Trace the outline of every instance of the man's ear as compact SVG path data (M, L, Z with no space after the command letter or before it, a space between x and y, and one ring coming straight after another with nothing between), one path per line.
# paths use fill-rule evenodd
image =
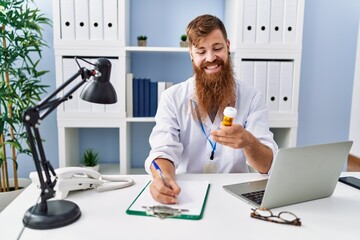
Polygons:
M229 54L230 54L230 41L231 40L227 39L227 46Z

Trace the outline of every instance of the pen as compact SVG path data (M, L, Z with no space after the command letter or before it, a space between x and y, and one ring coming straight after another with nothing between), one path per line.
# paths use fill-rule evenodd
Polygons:
M163 176L163 174L160 168L155 161L154 159L152 162L155 168L155 169L159 174L162 179L165 186L169 188L169 186L165 180Z

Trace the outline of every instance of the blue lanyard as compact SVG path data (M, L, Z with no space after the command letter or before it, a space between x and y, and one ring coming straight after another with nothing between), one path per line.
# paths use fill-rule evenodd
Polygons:
M203 124L201 120L199 112L197 108L196 101L194 101L194 106L198 120L199 120L200 126L202 130L203 133L207 139L207 140L210 144L212 148L212 151L210 156L210 160L213 160L214 159L214 155L216 150L217 143L215 142L213 143L209 138L210 132L209 135L206 134Z

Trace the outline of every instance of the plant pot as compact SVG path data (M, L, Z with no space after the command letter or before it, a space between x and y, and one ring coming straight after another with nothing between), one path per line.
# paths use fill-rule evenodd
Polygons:
M91 169L96 171L99 172L99 164L98 164L94 166L82 166L85 168Z
M180 47L188 47L189 45L189 43L185 41L180 41Z
M19 178L18 181L19 188L20 189L7 192L0 192L0 212L4 209L21 193L25 190L25 188L31 184L31 180L26 178ZM13 179L10 179L10 188L13 187L14 187L14 183Z
M147 40L138 40L138 46L147 46Z

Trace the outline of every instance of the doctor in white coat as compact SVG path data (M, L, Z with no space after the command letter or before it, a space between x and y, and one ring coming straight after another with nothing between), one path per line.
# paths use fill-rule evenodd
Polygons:
M261 173L268 173L278 148L269 129L268 112L263 95L252 86L234 78L230 56L230 45L224 25L220 19L211 15L202 15L191 21L186 29L189 42L189 52L193 64L194 76L183 82L175 85L163 92L161 98L155 118L156 124L150 136L151 151L145 162L145 170L154 177L150 187L150 191L154 199L162 203L176 203L181 190L176 182L176 173L215 173L248 172L248 165ZM222 126L223 111L226 106L236 107L237 113L233 126Z

